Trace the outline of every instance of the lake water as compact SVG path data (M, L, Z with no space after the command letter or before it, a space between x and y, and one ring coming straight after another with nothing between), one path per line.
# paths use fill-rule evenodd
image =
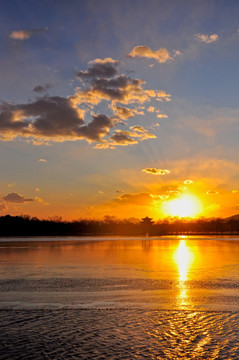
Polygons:
M151 359L239 359L239 238L226 236L210 237L198 237L177 236L173 237L141 238L104 237L78 238L34 238L0 239L0 315L1 319L0 346L1 359Z

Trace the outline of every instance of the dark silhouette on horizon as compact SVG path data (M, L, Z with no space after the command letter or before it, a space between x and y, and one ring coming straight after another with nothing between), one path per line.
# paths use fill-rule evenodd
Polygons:
M120 220L111 216L105 216L104 220L87 219L83 219L75 221L64 221L59 217L41 220L35 217L31 217L27 215L17 216L6 215L0 217L0 236L72 236L95 235L108 235L143 236L147 234L151 236L170 235L176 235L181 234L190 235L203 234L201 235L226 234L239 234L239 219L237 215L225 219L217 218L210 219L202 218L195 219L181 218L167 218L154 222L151 218L146 217L136 222L131 219Z

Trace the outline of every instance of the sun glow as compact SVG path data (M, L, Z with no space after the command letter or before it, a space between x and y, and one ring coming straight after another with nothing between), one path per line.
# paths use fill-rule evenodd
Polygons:
M200 201L196 196L192 195L184 195L182 196L172 200L166 201L163 203L163 213L168 216L189 217L196 217L202 210L202 205Z

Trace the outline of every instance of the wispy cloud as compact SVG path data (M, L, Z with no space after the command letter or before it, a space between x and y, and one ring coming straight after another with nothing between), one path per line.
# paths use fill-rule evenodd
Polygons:
M219 38L218 34L210 34L212 35L203 34L197 33L199 34L195 34L195 38L200 41L208 44L214 42L218 40Z
M38 197L36 197L33 199L39 203L43 204L44 205L49 205L49 203L45 201L41 198L37 196Z
M12 31L9 36L11 39L18 40L23 41L21 40L26 40L30 38L34 35L38 33L44 32L49 30L47 29L49 28L41 28L37 29L21 30Z
M161 48L157 50L153 50L146 46L138 45L139 46L136 46L128 53L128 57L134 58L137 57L142 57L151 59L155 59L157 62L161 63L165 63L173 60L175 56L181 55L181 52L177 50L178 51L173 51L172 55L166 48Z
M146 169L142 169L142 171L148 174L157 175L165 175L170 173L170 171L166 169L149 168L148 168L144 168Z

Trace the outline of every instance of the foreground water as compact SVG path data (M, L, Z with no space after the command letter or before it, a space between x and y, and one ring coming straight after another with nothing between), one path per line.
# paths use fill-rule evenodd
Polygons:
M239 359L239 237L162 237L160 238L106 238L4 239L0 240L0 317L1 321L0 348L1 359L146 359Z

